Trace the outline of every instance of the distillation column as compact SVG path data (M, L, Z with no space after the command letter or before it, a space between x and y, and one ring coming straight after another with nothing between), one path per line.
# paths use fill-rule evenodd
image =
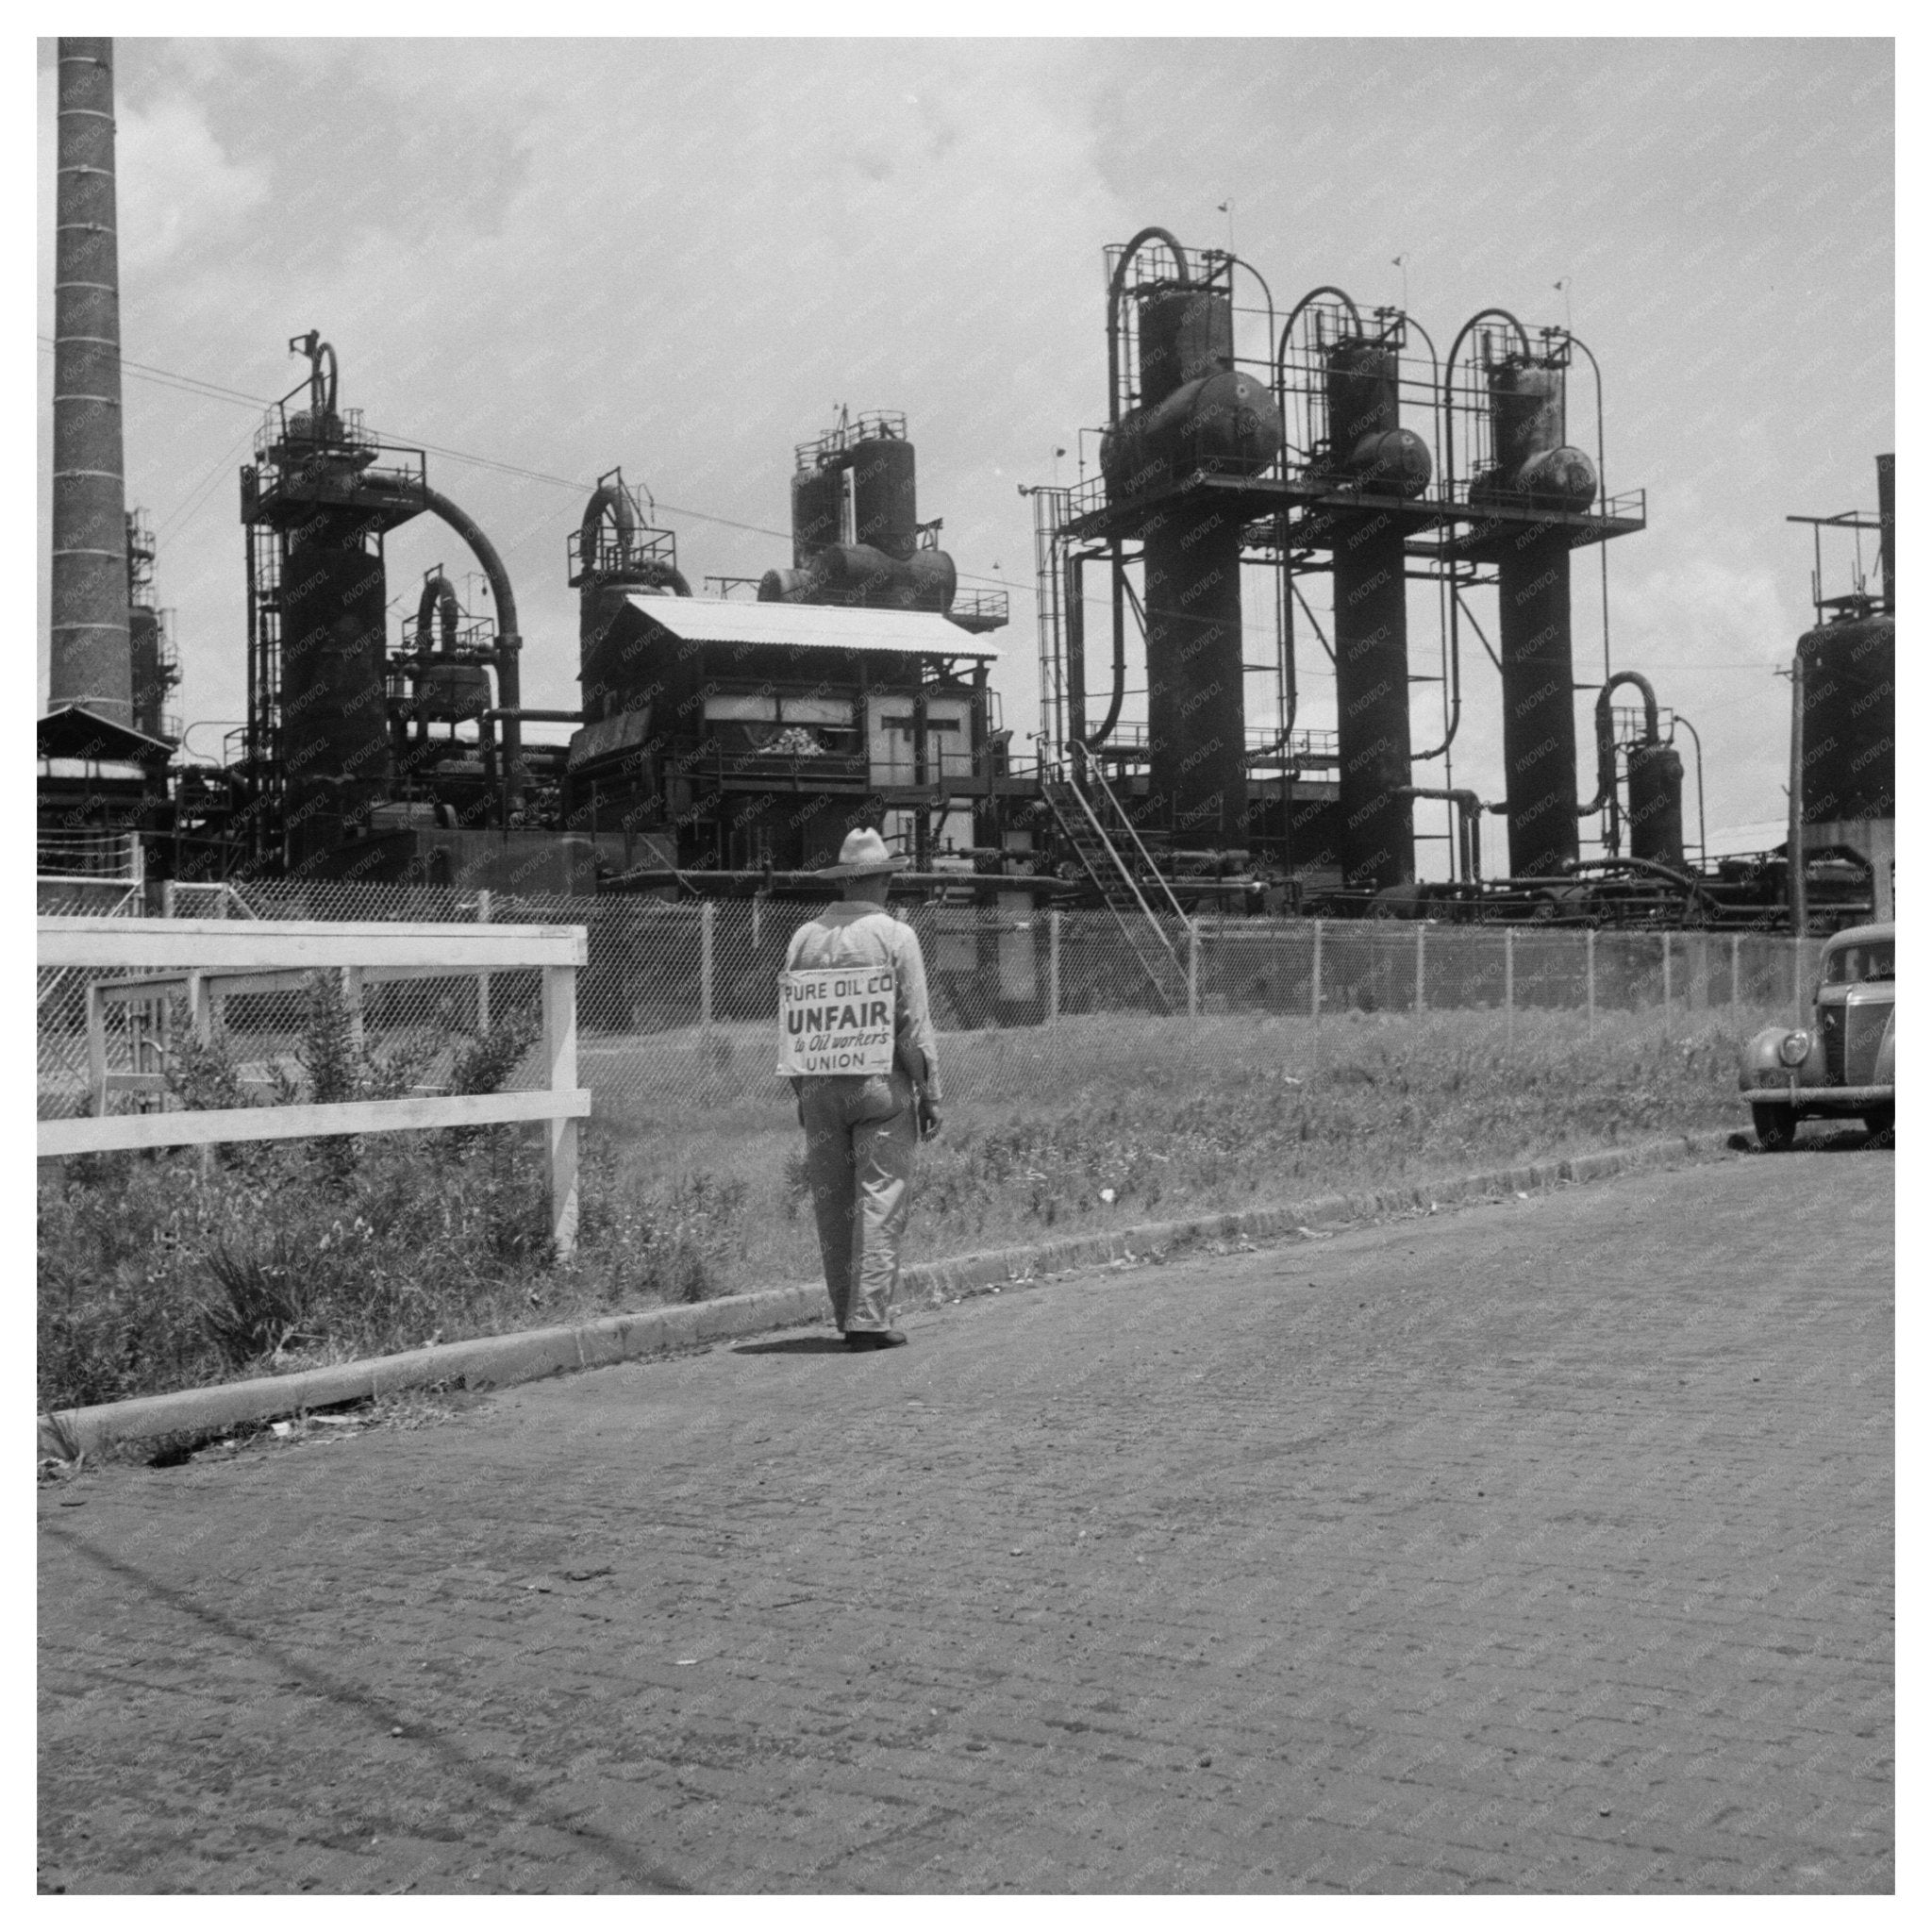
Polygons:
M1529 524L1508 538L1498 554L1499 628L1509 869L1514 877L1549 876L1568 871L1579 856L1571 601L1571 546L1569 530ZM1500 499L1568 511L1589 507L1595 494L1595 467L1585 454L1565 444L1565 374L1553 362L1512 355L1490 366L1489 382L1495 468L1484 490Z
M1497 564L1500 608L1498 648L1502 670L1504 745L1510 873L1516 876L1545 876L1563 873L1579 856L1570 598L1570 552L1563 534L1548 537L1523 532Z
M1143 824L1185 847L1245 848L1248 840L1241 589L1241 514L1205 492L1171 492L1152 505L1135 531L1142 542L1147 644L1148 791ZM1234 367L1232 302L1224 290L1181 284L1157 287L1139 295L1140 405L1109 428L1100 454L1110 499L1119 502L1158 491L1196 469L1250 476L1266 468L1283 440L1279 416L1265 388Z
M1147 635L1148 823L1156 830L1171 830L1177 845L1244 848L1247 835L1241 588L1241 520L1223 511L1189 506L1183 514L1172 509L1143 539Z
M1411 743L1407 661L1405 540L1410 520L1398 510L1384 508L1332 518L1333 610L1340 776L1341 857L1345 886L1376 890L1413 882L1415 875L1413 816L1409 797ZM1432 468L1426 444L1400 427L1398 352L1388 344L1349 336L1328 350L1324 383L1332 468L1374 493L1414 497L1425 490Z

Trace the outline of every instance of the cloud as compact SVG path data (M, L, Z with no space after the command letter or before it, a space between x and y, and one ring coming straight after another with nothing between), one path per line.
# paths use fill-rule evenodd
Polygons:
M124 277L138 277L174 259L225 241L269 196L266 170L231 159L214 136L200 107L186 97L173 94L144 108L121 106L117 118L117 157L121 260Z

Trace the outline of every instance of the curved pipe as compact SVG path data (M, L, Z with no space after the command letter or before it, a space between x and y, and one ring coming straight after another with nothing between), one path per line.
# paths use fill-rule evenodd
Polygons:
M1296 322L1314 302L1324 295L1336 298L1346 309L1356 333L1362 331L1359 311L1348 292L1335 285L1320 285L1307 292L1291 309L1276 336L1271 377L1274 397L1285 429L1289 422L1285 375L1285 356ZM1285 718L1270 754L1286 751L1298 715L1298 687L1293 622L1293 584L1288 558L1284 551L1282 573L1287 579L1287 592L1283 605L1283 626L1280 638L1285 674ZM1278 460L1283 477L1287 476L1291 447L1285 435Z
M1120 542L1116 539L1110 549L1110 561L1112 636L1112 679L1108 708L1102 724L1079 741L1090 752L1098 751L1116 727L1124 703L1126 676L1124 609L1124 562Z
M1593 353L1582 340L1564 330L1561 337L1568 345L1581 351L1591 365L1595 393L1596 438L1596 458L1599 499L1607 502L1608 493L1605 478L1603 398L1600 367Z
M1604 458L1604 403L1600 366L1586 343L1566 329L1563 333L1565 341L1583 352L1592 370L1595 402L1596 430L1596 461L1598 483L1598 498L1607 515L1609 502ZM1607 676L1610 662L1609 608L1607 591L1607 542L1597 545L1599 555L1601 607L1605 669Z
M1150 241L1158 240L1167 247L1175 260L1177 283L1189 286L1186 254L1174 237L1162 226L1151 225L1138 232L1126 246L1110 280L1108 291L1108 325L1109 401L1109 425L1119 424L1119 309L1128 270L1142 246Z
M444 654L455 653L459 609L454 589L447 578L439 573L428 577L425 583L417 612L417 645L419 653L425 657L430 654L432 620L440 609L441 648Z
M1448 647L1446 671L1448 679L1449 715L1445 724L1445 736L1440 744L1426 751L1411 754L1411 763L1426 762L1447 755L1457 734L1462 708L1459 680L1459 626L1457 621L1458 592L1453 581L1450 587L1446 626Z
M1444 738L1439 745L1412 756L1412 762L1425 762L1447 756L1457 735L1462 708L1459 679L1459 630L1457 621L1457 598L1452 583L1447 617L1447 661L1445 668L1449 704ZM1400 319L1406 326L1413 327L1428 347L1432 363L1431 391L1432 439L1441 449L1446 427L1447 412L1443 397L1442 368L1431 335L1405 312ZM1446 466L1438 470L1439 476L1447 477Z
M1477 311L1465 322L1452 344L1448 359L1452 365L1466 338L1478 324L1492 318L1507 322L1516 333L1522 353L1527 358L1534 354L1525 327L1512 312L1498 307L1490 307Z
M1229 254L1226 258L1230 265L1229 281L1230 303L1233 295L1233 268L1239 267L1250 275L1259 286L1267 308L1269 319L1268 340L1273 341L1275 335L1274 308L1271 290L1265 278L1257 268L1239 256Z
M1688 719L1677 713L1674 724L1681 725L1690 733L1693 741L1698 796L1698 818L1700 864L1705 866L1708 864L1701 745L1701 737L1693 724Z
M1653 687L1643 674L1624 670L1606 680L1599 692L1595 707L1595 732L1597 751L1598 785L1596 795L1588 803L1577 806L1577 816L1584 819L1602 809L1615 795L1615 758L1611 701L1615 690L1622 685L1634 685L1642 694L1645 721L1645 744L1658 744L1658 703Z
M627 490L620 484L601 484L588 501L579 527L579 556L588 559L596 556L595 537L599 524L607 513L610 516L619 541L621 568L629 569L631 548L638 525ZM688 597L692 595L688 580L678 568L653 564L640 574L648 584L667 584L676 595Z
M1284 542L1276 582L1278 603L1277 636L1283 676L1283 720L1274 741L1268 748L1268 757L1286 752L1298 716L1298 689L1293 612L1294 591L1291 557Z
M1430 799L1450 803L1457 807L1459 830L1458 852L1463 883L1474 883L1480 878L1480 819L1487 808L1475 791L1465 788L1429 788L1411 785L1398 788L1397 795L1410 800Z
M501 558L484 532L456 503L425 483L421 490L425 508L441 518L468 544L484 573L496 608L497 639L496 650L497 691L500 708L513 714L520 708L520 637L513 589ZM521 802L524 779L520 725L515 714L505 718L502 741L506 814Z
M1445 492L1453 488L1454 471L1453 445L1453 400L1451 392L1457 358L1469 335L1483 321L1493 318L1507 322L1515 331L1523 356L1527 360L1533 353L1526 330L1513 313L1500 308L1491 307L1479 310L1466 321L1457 334L1442 365L1443 486Z
M318 330L311 329L303 335L289 338L289 352L305 354L310 363L308 383L310 410L318 423L325 412L332 414L336 409L338 373L337 357L332 345L321 340ZM325 381L323 373L323 358L325 355L329 370Z
M1400 315L1400 322L1422 337L1429 351L1431 361L1431 441L1439 446L1431 450L1432 458L1439 454L1441 430L1440 414L1441 408L1441 365L1432 338L1424 327L1405 312Z
M1691 874L1656 861L1631 857L1613 857L1572 861L1566 869L1566 876L1590 870L1628 869L1655 875L1680 887L1687 894L1687 903L1701 901L1714 912L1718 909L1701 881Z
M1142 247L1150 242L1159 241L1173 255L1179 285L1190 285L1186 254L1176 238L1165 227L1152 225L1140 230L1126 245L1109 281L1107 320L1109 426L1117 426L1120 420L1120 310L1128 271ZM1099 729L1081 741L1088 749L1097 749L1115 727L1124 695L1124 560L1118 538L1111 544L1110 606L1114 665L1113 694L1107 718Z
M1295 325L1305 311L1322 296L1331 296L1339 300L1348 312L1352 327L1358 336L1362 333L1360 313L1346 291L1333 285L1320 285L1304 295L1291 311L1280 330L1276 342L1273 374L1274 396L1285 425L1288 421L1284 358ZM1285 438L1281 459L1285 475L1288 459L1288 445Z
M580 525L580 543L585 557L594 556L594 541L598 525L607 512L610 515L617 533L622 558L626 563L637 523L626 492L616 484L601 484L589 499Z

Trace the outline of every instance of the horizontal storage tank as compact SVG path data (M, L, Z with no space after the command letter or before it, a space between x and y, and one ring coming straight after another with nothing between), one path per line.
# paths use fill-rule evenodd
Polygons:
M803 604L836 603L876 608L920 609L943 613L949 609L958 585L954 561L945 551L922 550L902 560L870 545L835 544L821 549L802 568L766 571L758 588L758 601Z
M1281 416L1265 384L1233 367L1232 304L1224 291L1167 287L1143 294L1138 307L1141 405L1122 417L1102 438L1099 459L1109 495L1117 501L1198 469L1241 475L1257 475L1273 461L1284 440Z
M1224 370L1181 386L1151 409L1133 409L1102 438L1100 462L1110 497L1119 499L1135 495L1167 478L1200 469L1239 475L1257 475L1273 461L1283 441L1281 416L1264 384L1241 372Z

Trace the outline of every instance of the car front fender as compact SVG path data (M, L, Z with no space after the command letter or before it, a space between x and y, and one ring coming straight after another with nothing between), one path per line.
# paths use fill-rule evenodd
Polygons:
M1740 1091L1761 1091L1773 1087L1788 1088L1794 1080L1799 1087L1824 1085L1825 1071L1822 1041L1815 1029L1807 1028L1809 1046L1805 1061L1795 1069L1786 1066L1779 1057L1779 1046L1792 1032L1802 1030L1787 1025L1773 1025L1756 1033L1741 1050L1739 1081Z

